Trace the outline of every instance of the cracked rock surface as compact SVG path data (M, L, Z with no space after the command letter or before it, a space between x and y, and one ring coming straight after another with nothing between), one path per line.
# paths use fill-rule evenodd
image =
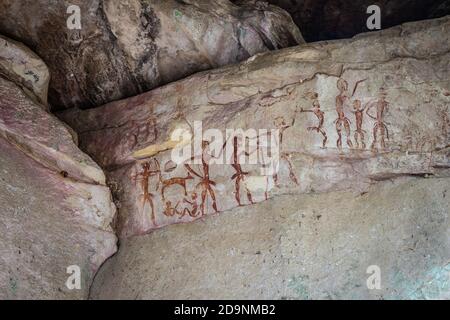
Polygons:
M122 98L132 96L199 71L222 66L244 60L254 54L304 43L301 33L285 11L277 7L265 5L248 5L238 6L227 0L192 0L186 1L164 0L139 0L51 1L47 0L29 1L4 0L0 4L0 32L24 43L36 52L48 66L52 75L49 90L49 101L53 109L61 109L73 107L89 108ZM71 4L80 7L81 29L68 29L66 20L73 21L71 14L66 12Z
M377 181L404 176L449 176L449 159L450 43L449 39L450 17L441 19L412 23L375 33L359 35L353 39L310 44L259 55L237 65L199 74L138 96L86 111L70 110L59 115L79 133L81 147L105 169L119 206L118 232L123 237L144 233L169 224L192 221L207 215L249 205L282 195L349 190L364 192ZM250 130L245 141L249 144L248 153L258 155L258 163L252 166L248 160L237 167L233 156L240 152L234 149L235 141L226 134L227 129ZM175 163L173 152L180 141L182 145L192 145L197 152L193 157L197 163ZM279 153L270 160L261 142L264 130L279 130L273 143ZM218 130L224 138L208 145L201 142L209 138L195 132L196 123L200 122L204 133L208 128ZM210 156L221 159L223 164L204 164ZM279 170L269 174L260 169L278 165ZM186 132L187 140L181 139L180 132Z

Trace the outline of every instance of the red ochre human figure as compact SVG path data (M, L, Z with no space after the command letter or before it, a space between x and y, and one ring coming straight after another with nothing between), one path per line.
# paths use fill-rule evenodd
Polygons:
M448 142L448 135L450 126L449 107L450 106L446 106L445 109L443 107L440 112L442 119L441 133L440 140L446 143L447 140Z
M248 144L250 140L252 140L256 139L256 148L252 150L249 152L245 152L245 156L250 156L256 152L258 152L262 162L262 166L263 168L267 168L268 167L265 161L264 157L264 153L262 150L261 141L261 137L265 136L265 141L267 142L263 144L267 147L266 143L271 139L271 132L266 132L266 133L250 138L251 137L246 137ZM265 200L268 200L269 176L266 176L266 186L264 194L265 198ZM249 199L249 201L254 205L254 201ZM249 191L246 186L246 188L247 192L249 192L251 197L250 189ZM247 196L249 196L248 193ZM240 203L240 201L237 202Z
M171 201L167 201L166 204L166 206L163 212L164 215L168 217L172 217L176 215L180 215L180 213L177 209L179 204L178 202L175 207L172 207L172 205Z
M361 101L357 99L353 101L353 105L354 111L351 111L355 114L356 124L356 130L354 134L355 141L357 148L360 148L360 143L358 142L361 142L361 149L365 149L366 148L365 139L365 135L366 131L362 129L363 119L364 112L368 105L366 104L362 109L361 106Z
M369 102L367 107L366 114L371 118L375 120L375 124L373 128L373 141L371 147L371 149L375 151L377 149L376 146L379 141L380 148L385 149L386 147L385 138L389 140L389 132L387 127L384 121L384 115L388 108L388 103L385 99L386 95L384 88L380 88L379 97L376 101ZM370 111L375 108L376 115L371 114Z
M144 211L146 203L150 204L151 210L151 220L154 226L157 226L154 208L153 200L154 194L149 192L149 179L150 177L159 175L160 173L159 164L158 166L155 158L152 163L146 162L142 164L142 171L135 175L133 178L137 181L139 176L141 177L140 181L142 192L143 192L141 196L143 199L143 205L142 209L144 214Z
M339 95L336 98L336 110L338 117L335 121L336 129L338 135L337 146L338 150L342 150L342 131L344 128L345 132L347 145L351 148L354 147L350 137L350 120L345 116L344 107L349 99L348 92L348 84L346 80L340 78L337 82L337 87L339 91Z
M210 179L209 164L207 157L209 156L206 150L210 142L202 140L202 154L201 159L202 163L203 175L201 173L197 173L194 169L191 168L189 164L185 164L186 169L191 173L202 180L196 185L195 190L201 188L201 201L200 210L202 215L206 214L205 213L205 207L208 194L212 200L212 206L216 213L218 212L216 200L215 193L212 187L216 185L216 183Z
M339 91L339 94L336 98L336 109L338 117L335 121L337 133L338 135L337 146L339 150L342 150L342 129L346 130L345 131L347 145L351 148L354 147L350 137L350 121L345 115L344 107L346 106L350 98L354 96L356 92L359 85L368 79L358 80L355 84L351 96L349 95L348 88L348 84L346 80L339 78L337 82L337 87Z
M130 121L131 128L128 132L128 137L132 136L130 140L131 140L132 148L139 144L139 141L151 142L156 140L158 138L158 134L156 122L154 118L149 118L147 122L142 122L134 120Z
M300 112L310 112L312 113L318 118L319 122L317 126L312 126L307 128L308 131L315 131L318 133L322 134L323 138L322 144L322 148L326 147L327 138L327 134L323 128L324 120L324 113L320 108L320 104L318 100L318 95L315 91L314 93L312 93L313 104L313 108L308 110L301 108Z
M233 161L232 166L236 172L231 178L231 180L235 180L235 198L239 206L242 206L240 195L240 190L241 182L245 180L245 178L250 172L243 172L240 162L239 164L238 143L238 137L234 136L233 139ZM245 190L247 195L248 201L252 204L254 204L250 190L245 185ZM250 153L244 152L245 156L250 156Z
M181 218L187 214L191 217L195 218L196 217L200 214L199 205L198 207L197 200L197 195L194 191L191 196L191 199L192 201L185 199L187 198L183 199L184 202L189 204L190 206L191 204L192 209L186 208L184 208L181 216L179 217Z
M289 158L289 154L287 152L283 152L282 150L284 131L293 126L294 126L295 122L295 118L297 111L297 109L292 120L291 124L287 124L284 118L282 117L277 117L274 122L275 127L279 130L279 141L280 155L280 159L281 159L285 160L288 165L289 171L289 176L292 181L297 185L299 185L298 180L294 172L292 163L291 162ZM273 174L273 179L276 186L279 187L278 174L278 173Z

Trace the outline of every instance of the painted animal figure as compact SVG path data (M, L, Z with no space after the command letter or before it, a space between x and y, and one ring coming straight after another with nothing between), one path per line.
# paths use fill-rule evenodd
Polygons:
M165 201L165 190L170 187L174 185L178 185L182 187L184 191L184 195L187 196L187 187L186 185L188 180L192 180L195 178L190 174L192 173L188 172L186 177L175 177L168 179L163 179L161 174L159 178L162 185L161 193L163 201L164 199Z

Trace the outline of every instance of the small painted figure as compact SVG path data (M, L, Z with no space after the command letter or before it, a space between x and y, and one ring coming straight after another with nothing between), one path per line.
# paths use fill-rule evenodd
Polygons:
M360 148L360 141L361 143L361 149L365 149L366 148L365 139L365 130L362 129L363 119L364 112L367 107L367 103L362 109L361 106L361 101L357 99L353 101L353 106L354 110L353 113L355 114L356 122L356 130L354 134L355 142L358 149Z
M310 112L314 114L318 119L319 121L317 126L312 126L307 128L308 131L315 131L318 133L322 134L323 138L322 144L322 148L326 147L327 138L327 134L323 128L324 120L324 112L320 110L320 104L318 100L318 94L314 92L312 97L313 99L313 108L309 110L305 110L301 108L300 112Z
M277 117L274 122L275 127L279 130L279 138L280 158L284 160L285 160L288 165L289 171L289 176L292 181L297 185L299 185L298 180L294 172L292 163L291 162L289 158L290 157L289 153L285 152L282 151L284 131L289 128L295 125L295 118L297 111L296 109L296 112L291 123L292 124L287 124L284 118L282 117ZM273 179L274 181L276 186L279 187L278 173L273 174Z
M233 161L232 166L236 172L231 178L231 180L235 180L235 198L239 206L242 206L240 195L240 190L241 182L245 180L245 177L250 173L243 171L240 162L239 164L238 143L238 138L236 135L233 139ZM254 204L250 190L244 185L248 200L252 204ZM244 154L247 156L251 155L244 151Z
M340 78L337 83L337 87L339 91L339 95L336 98L336 111L339 117L335 120L337 135L338 133L337 148L342 151L342 131L344 128L345 132L347 145L351 148L354 147L350 137L350 120L345 116L344 107L347 102L349 97L348 90L348 84L346 80Z
M386 100L386 93L384 87L380 88L379 97L375 102L369 102L367 108L366 113L368 116L376 121L373 130L373 141L371 147L372 151L376 151L376 146L379 141L380 148L384 150L386 147L385 138L389 140L389 132L387 127L384 121L384 115L388 108L388 103ZM375 107L376 115L371 114L370 111Z
M160 175L159 165L156 159L153 159L153 161L144 162L141 166L142 166L142 171L133 177L136 182L141 176L140 181L141 187L143 194L140 196L143 197L143 205L142 210L144 211L146 203L150 204L151 210L151 220L154 226L157 226L154 208L153 200L154 194L149 192L149 178L155 176Z
M199 205L198 207L197 200L197 195L194 191L191 196L191 201L186 199L182 200L186 203L187 203L192 206L192 209L184 208L183 211L182 215L179 217L181 218L187 214L191 217L195 218L196 217L200 214Z
M177 208L179 204L178 202L175 207L172 207L172 205L171 201L167 201L166 204L165 211L164 209L163 214L167 216L168 217L172 217L176 215L180 215L180 213L177 209Z

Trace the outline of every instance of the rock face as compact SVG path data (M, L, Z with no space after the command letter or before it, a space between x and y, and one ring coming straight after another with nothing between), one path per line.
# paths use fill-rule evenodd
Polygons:
M288 14L280 8L260 4L237 6L226 0L153 1L135 0L115 1L111 0L81 1L48 0L24 1L5 0L0 3L0 32L23 42L32 48L49 66L52 75L49 92L50 104L57 109L75 107L87 108L136 94L199 71L241 61L257 53L303 43L303 39L298 29ZM79 12L81 30L77 29L76 18ZM74 9L72 5L77 5L81 10ZM69 30L68 25L76 27Z
M116 210L102 170L86 155L79 150L75 144L73 135L57 118L43 110L42 105L33 101L15 84L0 77L0 243L0 299L51 299L86 298L94 275L101 264L116 251L116 238L111 227ZM24 58L23 64L16 64L11 60L12 70L24 71L24 66L30 67L34 75L48 75L48 71L33 66L44 66L43 62L36 63L32 55L31 62L27 63L28 50L16 53L15 58ZM67 268L74 265L80 267L81 285L80 290L71 290L65 285L68 278ZM42 86L35 86L33 81L25 83L30 92L42 93L47 90ZM7 50L20 50L18 45ZM0 56L4 57L5 52L1 51ZM25 84L19 79L20 86Z
M411 21L421 20L441 17L450 14L450 3L445 0L423 0L419 1L409 0L396 1L382 0L374 1L370 0L337 1L335 0L268 0L269 3L276 5L284 9L290 13L295 22L299 27L306 41L310 42L314 41L343 38L348 38L360 33L369 31L366 24L367 20L370 15L366 13L368 7L375 4L379 6L381 10L381 26L383 29ZM235 0L234 3L251 3L255 0Z
M87 111L70 110L60 115L79 133L82 148L105 169L120 207L119 231L122 236L141 234L165 225L191 221L207 215L263 201L280 195L349 190L364 192L375 182L402 176L419 175L449 176L449 159L450 43L449 39L450 17L440 19L404 25L376 33L365 34L350 40L318 43L256 56L239 65L203 73L133 98L112 103ZM241 133L227 130L243 129Z
M240 208L226 214L206 218L203 222L168 227L143 236L122 240L118 254L106 262L96 277L91 292L93 299L450 299L450 267L449 216L450 208L448 179L414 179L407 181L383 182L371 187L367 194L361 195L347 192L307 195L286 195L249 207ZM368 290L367 281L374 271L366 272L377 266L380 271L380 289Z
M0 35L0 75L20 85L22 89L26 92L31 99L43 106L46 111L48 109L47 98L48 88L50 77L48 69L44 62L33 52L22 44L7 38Z

